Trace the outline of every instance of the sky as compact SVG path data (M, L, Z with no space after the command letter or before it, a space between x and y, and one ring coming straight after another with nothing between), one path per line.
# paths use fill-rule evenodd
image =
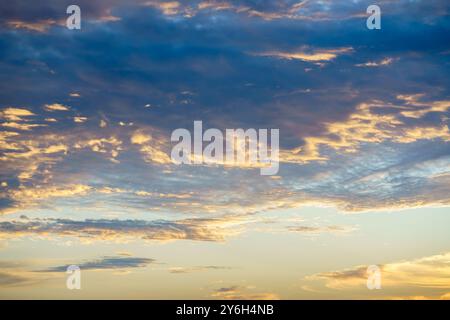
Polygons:
M19 0L0 3L0 299L450 299L450 117L450 3L444 0L352 1L303 0L181 1L134 0L130 1L48 0L34 2ZM279 169L276 175L261 175L259 167L234 162L175 164L171 158L171 133L179 127L193 131L194 121L202 121L203 128L279 129ZM69 290L66 285L68 265L78 265L81 271L81 290ZM73 3L81 8L81 29L68 29L66 8ZM377 4L381 10L381 29L367 29L367 6ZM369 266L378 266L382 287L370 291L367 284Z

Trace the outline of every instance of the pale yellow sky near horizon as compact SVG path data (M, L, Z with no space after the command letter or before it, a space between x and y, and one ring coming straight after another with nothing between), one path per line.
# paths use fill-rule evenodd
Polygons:
M73 237L44 235L3 240L0 252L1 272L17 278L15 282L0 284L0 299L256 299L352 299L443 298L450 290L450 254L448 250L450 244L448 208L425 208L388 212L377 212L354 214L343 214L332 208L303 207L267 213L268 218L277 218L277 222L249 224L237 234L231 236L222 242L209 242L185 240L155 241L130 240L126 242L94 239L84 243ZM95 269L83 270L83 263L102 260L102 257L137 257L155 260L144 265L123 267L99 266ZM44 271L49 268L70 264L81 265L81 290L70 290L66 288L67 274L63 271L56 272ZM369 290L366 286L367 274L357 272L359 266L377 265L382 268L382 290ZM287 232L282 228L284 223L292 224L292 220L304 225L317 227L303 232ZM325 226L349 226L345 229L325 228Z

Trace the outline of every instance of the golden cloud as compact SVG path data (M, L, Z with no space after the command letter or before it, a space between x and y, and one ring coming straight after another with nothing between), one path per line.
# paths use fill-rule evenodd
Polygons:
M445 112L450 106L450 101L440 101L423 104L420 111L400 111L399 113L381 114L375 112L377 108L388 107L395 110L396 109L404 110L404 107L400 107L378 101L374 101L370 103L363 103L357 106L356 111L349 116L345 121L327 123L325 127L325 132L319 136L310 136L304 138L304 145L290 150L280 150L280 162L305 163L312 161L323 161L329 159L320 153L320 148L325 147L333 149L337 151L352 152L356 152L361 143L380 143L386 141L391 141L399 143L411 143L419 140L440 139L444 141L450 141L449 127L443 124L432 126L426 124L422 125L409 126L402 118L402 116L414 117L421 117L425 115L429 112ZM410 107L412 101L416 100L408 100L407 107ZM406 98L402 99L412 99L410 95Z
M450 252L431 256L408 261L402 261L385 264L380 266L381 274L381 287L386 293L386 298L394 298L389 294L393 291L406 288L408 292L418 292L431 291L436 294L428 298L436 299L448 297L448 292L450 289ZM365 288L368 276L367 272L367 266L360 266L345 270L319 273L306 278L307 280L318 281L325 281L325 286L332 289L344 290L358 287ZM412 298L409 294L403 298ZM419 295L415 297L424 297Z
M338 57L338 55L349 53L353 51L353 48L349 47L344 47L346 48L341 48L324 50L320 50L309 52L300 51L298 52L288 52L272 51L261 53L254 54L260 56L265 56L274 57L291 60L301 60L307 62L324 62L333 60Z
M45 110L48 111L66 111L70 110L70 107L57 103L53 103L55 104L46 104L44 107Z
M229 217L225 218L185 219L172 221L168 220L122 220L90 219L79 221L67 219L30 219L6 221L0 222L0 239L15 239L21 237L44 237L50 240L54 240L64 237L72 237L77 238L84 243L90 243L98 241L119 242L126 242L138 240L155 241L159 241L190 240L220 242L233 235L237 234L236 226L240 224L242 220Z
M390 58L385 58L379 61L370 61L365 63L357 64L355 65L358 67L377 67L386 66L391 64L398 59Z
M144 5L154 7L158 9L165 15L175 15L179 13L181 4L177 1L169 1L165 2L157 1L148 1L144 3Z
M146 130L136 130L132 135L130 140L132 144L140 145L140 151L143 155L145 161L158 164L171 164L172 162L170 157L168 153L170 149L169 141L163 137L161 133L156 132L152 134L146 132Z
M2 118L11 121L19 121L23 120L23 117L27 117L36 115L34 113L26 109L20 108L9 107L0 111L0 118Z
M12 20L7 22L7 26L11 28L18 29L24 29L30 31L40 32L41 33L47 31L48 28L53 25L57 24L59 23L55 20L51 19L45 19L47 20L42 20L34 22L30 22L18 20Z
M264 293L252 292L254 288L246 286L247 287L241 286L232 286L230 287L223 287L216 290L211 294L212 297L220 299L231 300L278 300L280 299L278 295L273 293Z

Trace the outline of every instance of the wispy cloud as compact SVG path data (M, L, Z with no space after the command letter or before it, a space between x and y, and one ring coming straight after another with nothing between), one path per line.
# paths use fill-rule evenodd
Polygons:
M354 227L348 226L331 225L329 226L307 226L302 225L298 226L288 226L287 229L292 232L307 234L321 234L325 233L334 234L346 234L354 231L355 229Z
M234 232L225 227L232 222L228 219L224 220L218 219L197 219L187 219L174 221L162 220L147 221L143 220L126 220L88 219L80 221L65 219L37 219L21 221L6 221L0 222L0 238L7 239L26 236L69 237L75 237L87 242L98 241L129 241L134 239L166 241L173 240L223 241L225 237L234 233Z
M169 272L171 273L178 274L184 274L189 273L206 271L221 270L227 270L231 269L230 267L222 266L195 266L191 267L173 267L169 268Z
M243 286L231 286L229 287L222 287L215 290L211 295L212 297L220 299L231 300L276 300L280 299L278 295L274 293L270 293L264 292L265 293L255 292L255 288Z
M64 105L59 103L55 103L51 104L46 104L44 107L45 110L48 111L66 111L70 110L70 107Z
M89 261L84 262L76 264L81 270L110 270L121 269L140 268L144 268L150 264L155 263L156 259L137 257L126 257L120 256L116 257L112 256L108 256L97 260ZM62 265L60 266L52 267L39 271L42 272L66 272L68 265Z
M261 56L275 57L283 59L294 60L301 60L307 62L318 63L327 62L336 59L339 55L351 53L354 49L350 47L343 48L332 49L320 50L314 50L304 51L288 52L272 51L254 54L256 55Z
M18 20L12 20L8 21L6 25L11 28L18 29L22 29L30 31L39 32L45 32L52 26L58 24L58 22L52 19L49 19L45 20L39 20L34 22L30 22Z
M446 294L450 289L450 253L445 253L407 261L401 261L384 264L379 266L381 271L382 287L387 297L392 298L391 292L397 288L408 288L408 292L428 292L432 291L434 294L434 299ZM312 276L307 277L308 280L318 281L324 281L326 287L333 289L346 290L357 287L365 287L368 275L367 272L367 266L358 266L353 268L339 271L318 273ZM405 298L410 297L405 294Z
M391 65L393 62L397 60L398 59L390 58L385 58L379 61L369 61L364 63L356 64L357 67L378 67Z
M388 140L398 143L411 143L420 140L442 139L444 141L450 141L450 131L444 121L430 125L428 122L420 123L413 125L409 124L403 117L421 118L430 112L446 112L450 105L450 101L440 101L428 102L418 105L410 102L404 107L381 101L373 101L366 103L361 103L354 112L345 121L326 123L326 130L322 136L304 137L305 144L295 149L281 151L281 160L289 162L303 162L327 160L327 157L320 154L320 147L328 147L338 151L351 152L356 152L361 144L366 143L378 144ZM378 112L383 109L391 112Z
M10 272L6 272L0 271L0 287L22 285L27 283L31 280L25 276Z

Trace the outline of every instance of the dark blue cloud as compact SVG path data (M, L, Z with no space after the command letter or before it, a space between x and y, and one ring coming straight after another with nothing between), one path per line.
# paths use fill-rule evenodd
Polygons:
M65 154L45 154L38 159L2 158L5 163L0 170L2 181L8 181L9 189L16 190L21 182L26 187L47 183L48 171L52 172L52 183L62 184L84 181L97 188L103 185L131 190L150 190L154 192L218 191L229 196L194 199L224 207L227 201L243 206L254 203L232 192L234 188L242 187L254 198L263 197L265 188L274 188L274 182L255 182L254 172L229 171L228 175L210 168L178 168L172 176L160 173L167 167L149 165L143 161L138 147L131 144L129 138L134 129L153 128L166 138L175 127L192 128L192 120L203 120L205 127L230 128L236 127L279 128L282 149L305 147L307 137L326 137L338 141L339 137L328 132L329 123L345 123L361 103L377 100L386 107L376 109L372 113L390 115L403 121L407 128L448 126L449 111L430 112L418 119L400 116L407 106L397 95L423 93L420 103L449 99L450 55L448 1L382 1L382 30L371 31L366 28L365 11L370 1L309 1L292 13L296 1L233 1L227 10L198 9L198 1L183 2L174 14L165 14L156 6L142 6L136 1L126 5L112 0L94 4L80 2L85 20L81 31L68 30L59 25L52 25L44 33L6 27L0 33L0 107L23 107L36 113L28 122L49 124L26 132L10 129L21 134L8 140L7 149L2 147L2 153L9 154L18 143L25 153L30 145L39 145L41 153L54 141L69 146ZM352 203L389 203L400 197L415 197L426 193L427 179L409 171L410 159L438 162L448 156L448 143L436 138L406 145L391 144L400 131L393 132L380 144L361 143L358 156L324 146L320 151L331 160L325 163L283 164L281 170L285 188L315 198L320 197ZM2 11L2 23L18 18L26 22L65 18L63 3L52 1L29 5L19 0ZM72 147L81 140L98 139L115 137L123 143L113 149L120 154L111 163L109 147L95 153L80 152ZM344 48L352 49L320 64L300 59L286 59L266 53L326 52ZM176 203L165 200L138 200L130 196L114 201L142 209L168 206L175 211ZM369 185L357 182L362 176L387 171L389 178L379 182L384 192L372 192ZM70 112L47 112L42 107L53 102L70 106ZM33 180L23 182L17 177L36 162L38 166ZM17 205L13 193L4 192L0 205L7 208ZM325 172L335 172L331 179L311 184L304 181ZM390 64L365 68L366 63L376 64L385 59L393 59ZM122 19L112 22L100 21L107 13ZM440 183L436 199L442 201L446 190ZM75 116L88 117L87 121L81 125L72 121ZM369 155L386 160L369 165L360 164L374 161ZM197 8L191 16L186 17L187 7ZM109 124L106 129L99 129L100 119ZM274 16L266 19L250 10ZM240 6L250 8L241 12L232 9ZM217 180L226 181L225 186L217 186ZM55 118L56 123L46 123L47 118ZM122 128L118 122L134 125ZM402 169L388 171L393 165ZM80 93L80 97L69 96L74 92ZM242 186L244 177L250 181Z

